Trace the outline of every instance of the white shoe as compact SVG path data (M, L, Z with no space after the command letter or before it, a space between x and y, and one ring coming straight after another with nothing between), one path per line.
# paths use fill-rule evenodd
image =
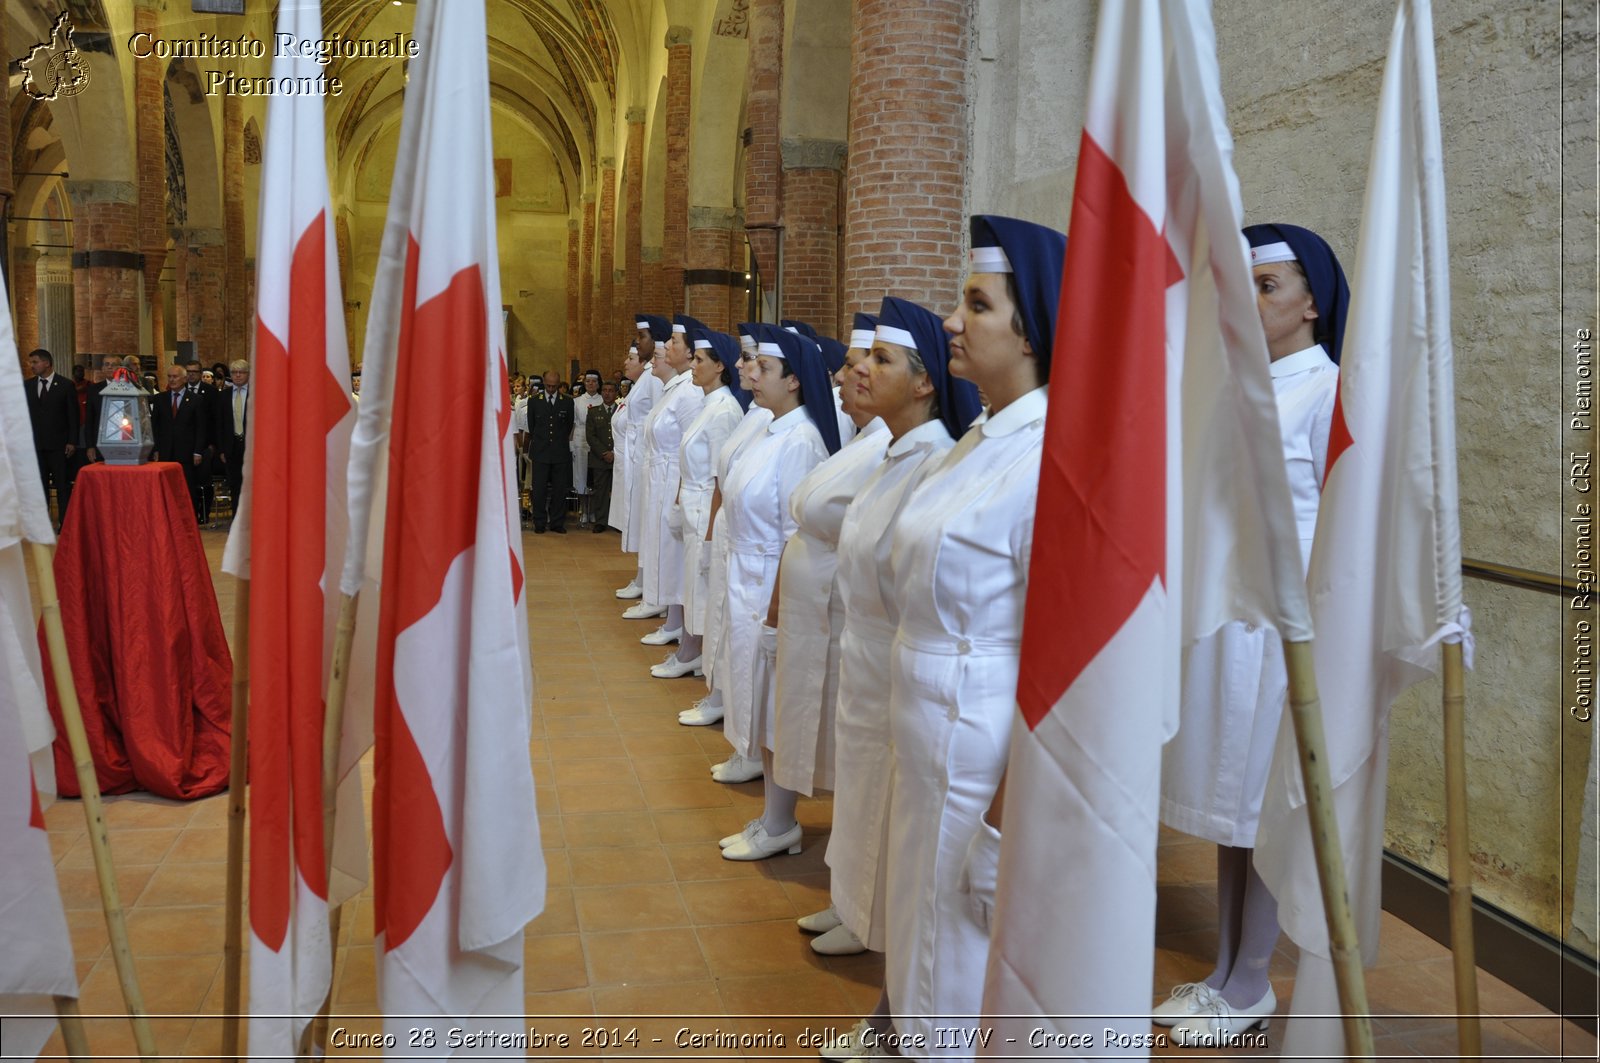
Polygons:
M666 645L679 640L683 634L682 627L669 629L664 625L655 631L639 639L641 643L647 645Z
M688 661L680 660L676 652L667 657L662 663L652 667L650 673L653 677L667 679L680 678L691 674L697 676L702 674L701 665L701 657L697 656Z
M1242 1034L1254 1029L1266 1029L1269 1017L1276 1011L1277 1003L1274 992L1269 986L1263 998L1254 1005L1244 1008L1233 1008L1217 991L1213 993L1204 1011L1186 1018L1173 1027L1171 1036L1174 1043L1188 1047L1222 1047L1236 1042Z
M786 852L790 855L798 854L802 847L802 827L797 823L789 830L778 836L770 836L759 822L751 835L723 849L721 855L727 861L751 861L763 859Z
M824 934L841 925L842 921L835 907L831 904L827 909L801 917L797 920L797 924L802 931L815 934Z
M1157 1026L1172 1027L1185 1019L1204 1012L1211 1006L1211 1000L1218 992L1204 981L1179 984L1173 988L1168 999L1153 1009L1152 1022Z
M626 610L622 616L626 619L649 619L664 616L667 610L665 606L659 606L642 601Z
M736 753L726 761L714 766L711 770L712 778L716 781L729 784L743 783L762 777L764 770L761 758L746 758Z
M810 947L818 955L854 955L866 951L866 946L850 928L841 924L811 940Z
M690 726L704 726L716 723L724 718L724 708L719 705L708 704L708 699L703 699L694 706L679 713L678 720L681 725Z
M719 840L719 848L725 849L732 845L750 837L760 825L760 817L750 820L740 832L725 837Z
M631 580L629 584L623 588L616 590L615 595L618 599L627 600L640 599L642 596L642 589L639 585L636 580Z
M851 1030L839 1035L830 1043L824 1045L819 1051L820 1058L838 1063L848 1063L855 1058L862 1049L863 1038L869 1026L868 1021L863 1017Z

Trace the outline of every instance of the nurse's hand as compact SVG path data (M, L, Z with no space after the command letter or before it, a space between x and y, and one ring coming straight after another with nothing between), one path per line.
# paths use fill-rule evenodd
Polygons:
M979 829L969 844L958 887L967 898L970 912L975 922L985 931L989 931L995 900L1001 837L1000 832L986 823L980 822Z

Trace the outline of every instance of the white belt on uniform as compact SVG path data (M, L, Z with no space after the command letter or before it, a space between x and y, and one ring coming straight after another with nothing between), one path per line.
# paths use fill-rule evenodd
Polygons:
M973 635L960 635L939 631L908 629L902 626L898 631L897 639L911 649L925 653L952 656L988 656L1015 655L1020 653L1020 641L1016 640L990 638Z
M731 540L728 545L731 553L760 556L775 556L780 554L783 548L783 543L774 544L764 541L753 541Z

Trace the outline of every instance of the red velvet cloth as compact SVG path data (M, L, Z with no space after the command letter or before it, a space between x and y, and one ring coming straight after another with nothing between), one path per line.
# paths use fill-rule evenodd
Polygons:
M169 798L196 799L227 789L229 776L232 662L183 469L173 462L137 466L90 465L80 470L56 552L54 568L67 644L87 736L101 790L108 795L144 789ZM54 749L59 793L76 797L79 791L52 677L45 682L57 734ZM51 666L40 625L40 643L47 674Z

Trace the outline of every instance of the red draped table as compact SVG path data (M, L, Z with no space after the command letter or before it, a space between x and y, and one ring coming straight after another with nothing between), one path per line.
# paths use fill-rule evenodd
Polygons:
M227 789L229 772L232 664L184 472L177 463L156 463L140 466L89 465L79 472L56 552L54 568L67 644L87 736L102 793L114 794L143 789L169 798L196 799ZM54 748L59 792L65 796L77 796L77 782L51 677L45 684L58 734Z

